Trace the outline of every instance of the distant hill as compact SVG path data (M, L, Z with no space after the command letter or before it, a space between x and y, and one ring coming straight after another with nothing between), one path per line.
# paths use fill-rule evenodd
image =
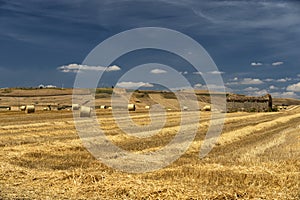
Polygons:
M41 89L35 88L23 88L25 89L17 88L6 88L4 89L0 89L0 96L7 97L25 97L44 96L51 96L68 95L72 95L72 89L51 88L45 88Z
M23 104L30 103L44 103L53 102L62 104L64 103L71 104L73 89L69 88L64 89L56 88L48 88L43 89L33 88L6 88L4 89L0 89L0 105L7 105L14 104L12 105L23 103ZM147 90L139 90L133 93L132 103L136 103L138 106L143 107L146 105L150 105L155 104L154 99L163 103L168 107L172 107L171 104L175 105L176 97L175 95L167 91ZM110 104L110 97L113 91L113 88L97 88L95 97L98 104ZM198 90L192 91L184 90L181 92L195 92L197 96L199 102L202 102L204 106L204 104L210 103L210 95L218 95L223 94L218 92L212 92L210 93L206 90ZM273 98L273 105L300 105L300 99L284 98ZM126 89L117 89L116 92L120 94L126 93ZM85 93L85 90L78 89L76 93Z
M276 105L283 105L281 104L288 105L300 105L300 100L296 99L288 98L273 98L273 104Z

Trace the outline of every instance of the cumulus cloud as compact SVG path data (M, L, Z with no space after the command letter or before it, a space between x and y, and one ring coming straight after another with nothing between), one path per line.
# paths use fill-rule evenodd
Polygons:
M225 85L231 86L235 85L238 85L240 83L238 82L226 82Z
M266 82L273 82L275 80L270 78L269 78L264 80Z
M249 91L248 90L247 95L252 96L263 96L269 93L268 92L266 89L262 89L264 90L259 90Z
M81 70L86 71L109 71L107 72L114 71L118 71L122 69L120 67L115 65L113 66L106 67L100 66L92 66L77 64L68 64L70 65L66 65L56 68L62 72L68 73L69 72L75 73Z
M245 91L258 91L260 89L256 87L248 87L243 90Z
M257 78L248 78L238 79L237 77L232 80L231 81L233 82L228 82L225 84L229 86L232 85L257 85L265 83L261 80Z
M160 69L154 69L150 71L150 73L155 74L160 74L167 73L167 71Z
M108 68L104 71L118 71L122 69L118 66L114 65L112 66L106 67Z
M300 92L300 82L298 83L287 86L287 91L296 92Z
M117 83L116 87L131 89L131 88L135 89L133 88L146 87L153 87L154 85L149 83L143 82L134 82L128 81L130 82L121 82Z
M253 62L252 61L251 66L262 66L263 64L259 62Z
M253 93L254 96L262 96L268 94L268 91L264 89L263 90L255 91Z
M234 78L227 80L229 81L224 84L228 85L237 85L239 80L239 78L238 77L234 77Z
M280 82L284 83L285 82L293 80L290 78L280 78L282 79L277 79L276 82Z
M199 83L197 84L196 85L195 83L194 88L197 88L198 89L203 87L203 85Z
M280 98L299 98L299 96L294 92L273 92L275 93L270 93L273 97Z
M209 84L208 84L203 87L205 87L210 90L220 92L222 92L227 89L224 85Z
M255 78L254 79L250 78L244 78L240 83L240 84L247 85L254 85L263 84L264 82L259 79Z
M278 79L275 81L280 82L286 82L286 79L281 78L283 79Z
M227 91L232 91L231 89L226 87L222 85L218 85L214 84L203 85L199 83L197 84L195 84L194 87L195 89L208 90L208 89L212 91L219 92L224 92L224 90Z
M278 62L276 62L272 63L272 66L279 66L285 63L280 61Z
M273 85L272 84L269 88L269 89L274 90L280 89L279 88Z

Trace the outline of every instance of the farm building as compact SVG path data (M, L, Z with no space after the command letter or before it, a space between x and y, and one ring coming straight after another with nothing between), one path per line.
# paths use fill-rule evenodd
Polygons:
M264 112L272 110L272 98L270 94L267 94L267 95L260 97L253 97L241 95L228 95L227 98L227 112L235 112L239 111L252 112Z

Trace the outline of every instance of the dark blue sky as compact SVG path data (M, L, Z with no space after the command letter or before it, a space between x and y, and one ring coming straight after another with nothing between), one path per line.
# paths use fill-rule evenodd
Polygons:
M63 65L67 69L70 64L81 64L90 51L101 42L113 35L126 30L139 27L162 27L177 30L189 36L198 42L206 49L217 65L229 91L254 95L262 95L268 92L275 96L300 97L300 49L300 1L278 0L237 1L209 0L205 1L197 0L160 0L156 1L148 0L133 1L95 0L86 1L78 0L46 0L42 1L30 0L25 1L21 0L8 1L0 0L0 88L7 87L35 86L41 84L51 84L59 86L72 87L74 82L75 74L72 70L61 70ZM104 83L108 85L114 84L115 79L135 64L153 61L165 63L171 65L179 71L186 71L185 76L190 79L205 85L200 79L196 77L184 61L172 57L166 54L153 51L145 51L123 57L117 60L114 64L120 67L119 71L105 72Z

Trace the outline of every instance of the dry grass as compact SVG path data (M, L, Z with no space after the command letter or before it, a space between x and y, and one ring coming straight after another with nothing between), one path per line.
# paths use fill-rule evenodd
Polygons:
M299 107L290 111L278 113L235 113L227 114L227 119L222 136L218 144L208 156L203 159L199 159L199 150L209 123L209 113L203 113L201 117L201 125L194 141L187 152L179 159L166 168L151 173L135 174L124 173L110 168L95 159L83 146L75 130L71 112L64 111L56 112L38 112L31 115L15 112L4 112L0 114L0 199L300 199L300 168ZM168 113L166 128L155 136L143 140L127 136L119 131L113 120L110 113L106 112L97 113L101 124L107 135L119 146L130 151L146 151L160 148L170 141L178 129L179 113L175 112ZM136 123L143 123L147 113L138 113L133 116Z

